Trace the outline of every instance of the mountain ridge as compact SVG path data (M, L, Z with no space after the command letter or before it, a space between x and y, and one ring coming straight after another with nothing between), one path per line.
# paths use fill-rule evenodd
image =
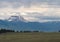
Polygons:
M60 22L47 22L43 23L37 22L26 22L22 21L18 20L20 21L14 21L16 22L12 21L2 20L0 20L0 30L2 28L7 29L11 29L17 31L18 30L19 31L23 30L21 31L27 30L31 31L30 30L32 31L37 30L38 31L51 32L56 32L60 30Z

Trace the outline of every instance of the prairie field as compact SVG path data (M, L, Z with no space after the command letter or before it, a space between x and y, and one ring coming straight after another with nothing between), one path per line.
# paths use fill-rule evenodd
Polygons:
M0 34L0 42L60 42L60 33L52 33L48 32L50 33L44 33L36 32L32 32L30 33L6 33Z

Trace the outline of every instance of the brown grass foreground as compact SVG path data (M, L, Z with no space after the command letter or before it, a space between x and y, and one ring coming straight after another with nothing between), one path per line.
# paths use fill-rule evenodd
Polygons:
M36 32L38 33L34 32L36 33L8 33L0 34L0 42L60 42L60 33L40 33Z

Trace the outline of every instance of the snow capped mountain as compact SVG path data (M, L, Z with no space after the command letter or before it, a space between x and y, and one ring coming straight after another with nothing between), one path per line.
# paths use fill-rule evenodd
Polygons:
M19 21L19 16L12 16L7 20L10 21Z
M4 20L11 21L22 21L27 22L24 18L24 17L20 15L20 12L11 12L5 13L7 12L4 12L0 13L0 20Z
M18 21L28 22L21 16L12 16L7 19L9 21L19 22Z
M51 32L60 30L60 21L55 21L51 22L53 21L49 22L41 22L43 23L39 22L26 22L28 21L24 19L20 14L16 13L14 14L10 14L8 18L7 16L7 19L4 20L0 19L0 28L11 29L16 30L20 30L18 31L23 30L33 30L44 31ZM15 14L16 14L16 15L15 16ZM5 16L5 15L4 14L4 16Z

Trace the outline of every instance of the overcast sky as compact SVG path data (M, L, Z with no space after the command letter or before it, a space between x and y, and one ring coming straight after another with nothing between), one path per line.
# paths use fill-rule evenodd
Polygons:
M33 21L33 22L37 21L38 22L42 22L55 21L60 21L60 0L0 0L0 19L6 19L13 15L20 15L21 16L28 21Z

